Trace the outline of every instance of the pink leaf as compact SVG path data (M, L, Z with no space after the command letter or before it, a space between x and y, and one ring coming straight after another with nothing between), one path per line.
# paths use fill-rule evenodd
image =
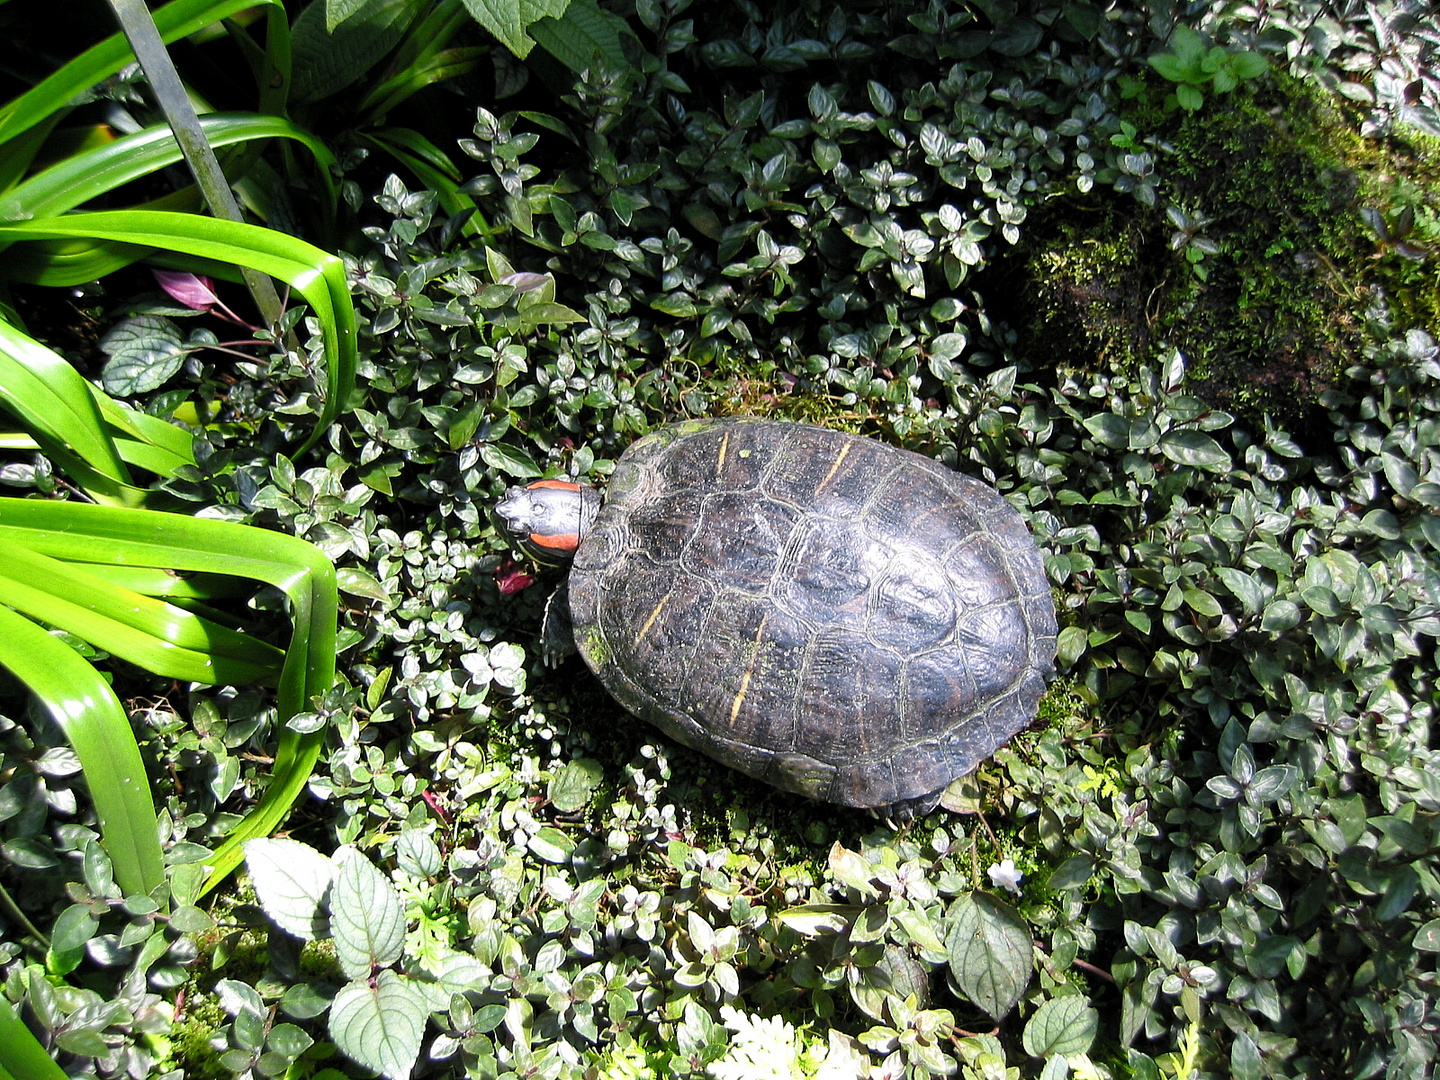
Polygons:
M220 302L214 290L213 282L206 277L186 272L157 269L152 268L152 273L163 290L175 300L195 310L206 311Z

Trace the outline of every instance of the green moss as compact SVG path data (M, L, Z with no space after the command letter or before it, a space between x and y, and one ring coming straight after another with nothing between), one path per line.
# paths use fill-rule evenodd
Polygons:
M1077 730L1084 726L1090 715L1089 707L1080 692L1078 680L1070 676L1061 676L1052 683L1040 700L1037 715L1036 727L1067 733Z
M210 1039L229 1023L229 1018L213 996L205 994L190 998L170 1033L172 1061L185 1077L203 1080L230 1076L230 1072L220 1065L219 1056L211 1044Z
M1129 370L1173 346L1185 353L1198 391L1216 406L1237 413L1251 426L1267 413L1304 435L1324 391L1358 356L1365 337L1365 311L1381 289L1399 326L1440 325L1440 297L1435 270L1440 247L1440 141L1409 133L1382 141L1359 136L1357 119L1325 92L1279 77L1188 113L1173 113L1156 132L1173 148L1162 157L1160 172L1171 180L1163 196L1189 216L1210 219L1193 234L1219 246L1195 265L1170 242L1178 229L1166 216L1118 197L1060 198L1034 217L1017 259L1001 267L988 295L1024 297L1028 307L1011 313L1021 332L1018 348L1038 367ZM1361 213L1363 206L1379 209L1399 227L1406 207L1415 220L1404 239L1423 259L1405 258L1395 243L1378 246Z

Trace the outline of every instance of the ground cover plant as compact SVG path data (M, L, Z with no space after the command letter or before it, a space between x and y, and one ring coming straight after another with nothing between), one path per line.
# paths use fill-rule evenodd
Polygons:
M277 340L237 362L197 351L128 398L158 416L197 403L194 455L155 490L217 517L307 539L333 560L342 591L335 689L286 718L267 691L170 681L100 658L131 714L155 787L171 908L122 884L61 731L12 687L3 701L4 998L69 1075L270 1076L1423 1076L1434 1066L1440 941L1433 641L1440 632L1440 350L1434 338L1435 26L1419 5L998 3L817 7L643 1L625 10L624 64L597 58L577 76L476 43L473 129L450 133L469 177L439 185L357 153L336 155L356 234L343 255L359 318L356 386L337 422L304 454L282 438L321 412L301 357ZM548 577L508 552L487 515L506 485L548 472L602 478L635 435L669 418L743 412L816 420L906 444L992 482L1025 514L1045 552L1061 618L1059 674L1034 725L978 772L957 807L902 829L770 791L640 729L574 667L546 669L537 646ZM245 876L197 906L201 865L268 783L281 730L325 741L317 772L282 835L247 843ZM45 445L3 478L22 497L55 472ZM1223 157L1257 147L1292 167L1225 174ZM58 1075L17 1053L3 1062L12 1075ZM172 304L148 332L183 342ZM280 608L262 593L247 617Z

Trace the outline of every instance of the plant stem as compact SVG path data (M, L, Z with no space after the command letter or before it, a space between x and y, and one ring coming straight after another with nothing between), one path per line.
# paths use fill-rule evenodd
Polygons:
M109 0L116 17L174 134L197 185L214 215L235 222L243 222L243 216L211 146L205 137L198 119L151 16L143 0ZM259 311L268 325L275 326L281 317L282 307L273 284L267 276L255 270L241 267L243 276Z
M0 906L32 937L42 946L41 952L49 951L50 939L37 928L33 924L15 902L13 898L4 887L0 884Z

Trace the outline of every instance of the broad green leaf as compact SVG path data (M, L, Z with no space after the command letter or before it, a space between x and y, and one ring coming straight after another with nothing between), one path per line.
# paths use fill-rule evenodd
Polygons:
M1181 107L1191 111L1199 110L1204 104L1204 95L1198 88L1187 83L1182 83L1176 87L1176 98Z
M1272 802L1286 795L1300 779L1300 772L1297 767L1290 765L1273 765L1261 769L1255 773L1247 788L1247 795L1252 801L1263 802Z
M947 940L950 968L956 983L971 1001L998 1020L1004 1017L1020 999L1031 978L1033 943L1029 926L1014 908L988 893L974 892L958 897L945 916L951 928Z
M1231 1047L1230 1058L1230 1076L1235 1080L1260 1080L1266 1074L1259 1050L1254 1041L1247 1033L1242 1031L1235 1034Z
M1247 50L1230 55L1230 64L1233 72L1239 79L1250 79L1258 77L1268 70L1269 64L1264 56L1252 50Z
M1246 614L1257 614L1264 608L1265 591L1254 576L1238 569L1223 566L1216 568L1215 572L1230 592L1240 600Z
M547 792L548 797L558 810L564 813L573 813L584 809L592 795L603 779L603 769L599 762L589 758L579 758L568 762L551 777Z
M1086 998L1078 994L1048 1000L1042 1003L1025 1026L1022 1039L1025 1051L1036 1058L1052 1055L1074 1055L1088 1052L1098 1030L1099 1015Z
M1261 622L1261 629L1273 633L1283 633L1299 625L1305 617L1298 605L1289 600L1276 600L1266 605Z
M1122 448L1127 447L1130 435L1131 422L1126 418L1113 413L1099 413L1086 418L1083 422L1086 429L1102 444L1111 448Z
M1161 76L1173 82L1183 82L1188 74L1178 57L1171 53L1163 53L1149 57L1148 62Z
M521 479L528 479L541 476L543 472L528 453L504 443L483 443L480 448L480 455L483 461L492 468Z
M51 947L57 952L69 952L83 947L94 935L98 929L98 922L92 914L88 904L73 904L63 910L56 920L51 935Z
M418 1056L428 1013L425 999L403 977L387 969L379 972L373 981L358 980L343 987L332 1004L327 1025L331 1038L341 1051L360 1064L392 1080L407 1080Z
M531 837L528 843L529 850L540 859L551 864L563 864L568 862L575 847L575 841L567 834L551 826L544 826L536 834Z
M417 13L418 6L408 0L365 0L342 22L329 29L326 6L318 3L308 5L296 18L291 33L294 79L290 99L299 104L308 104L332 96L359 80L399 42Z
M591 67L597 54L609 67L622 68L627 63L620 36L630 32L622 18L600 8L595 0L570 0L562 16L539 19L526 29L534 41L577 74Z
M405 941L405 918L403 905L392 883L362 854L352 850L340 864L332 883L330 902L330 922L338 959L343 971L352 978L365 978L377 967L386 967L399 960Z
M1060 630L1057 639L1057 668L1062 671L1071 668L1088 647L1088 635L1084 626L1070 626Z
M534 42L526 32L532 24L545 17L561 18L569 4L569 0L464 0L465 7L478 22L513 53L522 59L527 56Z
M1213 618L1219 618L1223 613L1223 609L1213 595L1197 587L1189 586L1182 589L1185 603L1200 615Z
M1007 20L996 29L989 43L989 49L1006 56L1018 57L1027 56L1035 50L1044 36L1044 30L1034 20L1021 16Z
M335 871L333 860L301 842L285 838L256 838L243 844L245 862L262 909L278 926L301 940L314 940L330 936L324 905Z
M1076 854L1065 859L1052 873L1046 885L1047 889L1058 891L1077 888L1086 884L1094 873L1095 865L1093 858L1085 854Z

